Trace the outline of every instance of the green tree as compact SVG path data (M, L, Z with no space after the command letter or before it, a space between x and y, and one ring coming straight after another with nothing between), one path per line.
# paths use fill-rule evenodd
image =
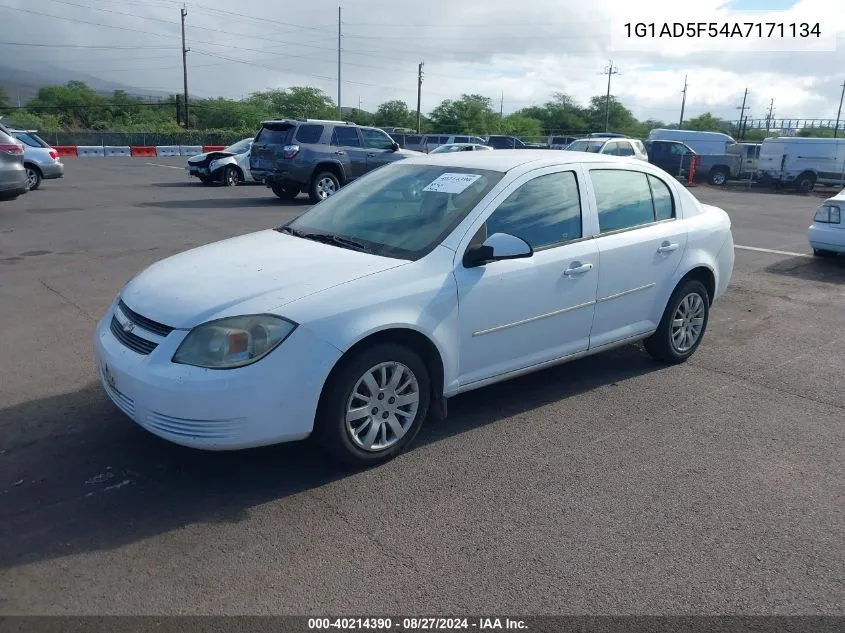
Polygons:
M434 131L470 134L487 134L498 131L499 115L492 110L492 102L490 98L475 94L469 95L465 94L456 100L445 100L431 112L430 117Z
M541 135L542 131L542 123L538 120L518 113L514 113L502 118L499 128L500 133L521 137L536 137Z
M296 86L283 90L272 90L254 93L247 101L264 109L273 117L286 118L328 118L337 116L337 106L327 94L318 88L306 86Z
M714 116L711 113L708 112L690 119L683 123L683 128L688 130L720 132L728 126L728 123Z
M609 108L608 129L605 130L608 100L606 95L592 97L585 113L588 125L592 130L622 133L628 133L635 128L637 121L629 109L620 103L614 95L609 96Z
M381 127L385 127L389 126L396 127L410 127L412 117L414 128L416 123L415 115L410 112L406 103L400 100L391 100L379 105L374 116L374 125Z
M4 88L0 86L0 110L9 107L10 101L8 94Z
M359 110L358 108L354 108L344 115L344 120L348 120L359 125L369 126L376 125L374 122L374 115L363 110Z

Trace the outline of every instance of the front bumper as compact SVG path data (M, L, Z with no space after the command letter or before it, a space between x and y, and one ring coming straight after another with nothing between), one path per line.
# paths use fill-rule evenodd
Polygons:
M303 439L311 433L318 402L326 377L340 356L340 351L316 337L305 328L299 327L278 348L256 363L239 369L213 370L172 363L170 359L187 334L188 330L174 330L163 339L136 327L135 333L159 344L149 355L140 354L123 345L111 332L111 322L116 309L116 301L94 330L94 345L97 373L103 388L114 404L136 423L157 436L179 445L206 450L235 450Z

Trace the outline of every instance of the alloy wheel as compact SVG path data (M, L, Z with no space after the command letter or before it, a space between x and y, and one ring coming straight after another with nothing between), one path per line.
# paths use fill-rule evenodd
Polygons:
M690 293L681 300L673 316L671 332L672 345L678 353L685 353L695 346L701 336L704 326L705 308L704 301L699 293Z

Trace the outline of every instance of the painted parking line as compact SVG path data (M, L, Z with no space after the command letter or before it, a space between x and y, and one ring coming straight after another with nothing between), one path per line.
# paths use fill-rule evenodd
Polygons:
M184 166L178 166L168 165L150 162L145 162L145 164L150 165L162 167L175 169L184 170Z
M809 254L792 252L770 249L748 246L738 245L734 245L735 249L745 250L759 252L789 256L796 257L805 257L810 258L814 256Z

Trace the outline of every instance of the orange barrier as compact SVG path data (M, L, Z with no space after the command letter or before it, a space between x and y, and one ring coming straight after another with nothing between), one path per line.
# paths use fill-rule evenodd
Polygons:
M70 146L56 145L52 146L58 153L59 157L77 157L77 150L76 146Z
M215 151L221 151L225 149L225 146L219 145L204 145L202 149L204 154L205 153Z
M130 146L130 152L131 156L136 157L156 157L157 154L155 146Z
M695 180L695 170L700 160L699 156L694 156L691 161L689 170L688 175L688 179L687 186L692 187L696 187Z

